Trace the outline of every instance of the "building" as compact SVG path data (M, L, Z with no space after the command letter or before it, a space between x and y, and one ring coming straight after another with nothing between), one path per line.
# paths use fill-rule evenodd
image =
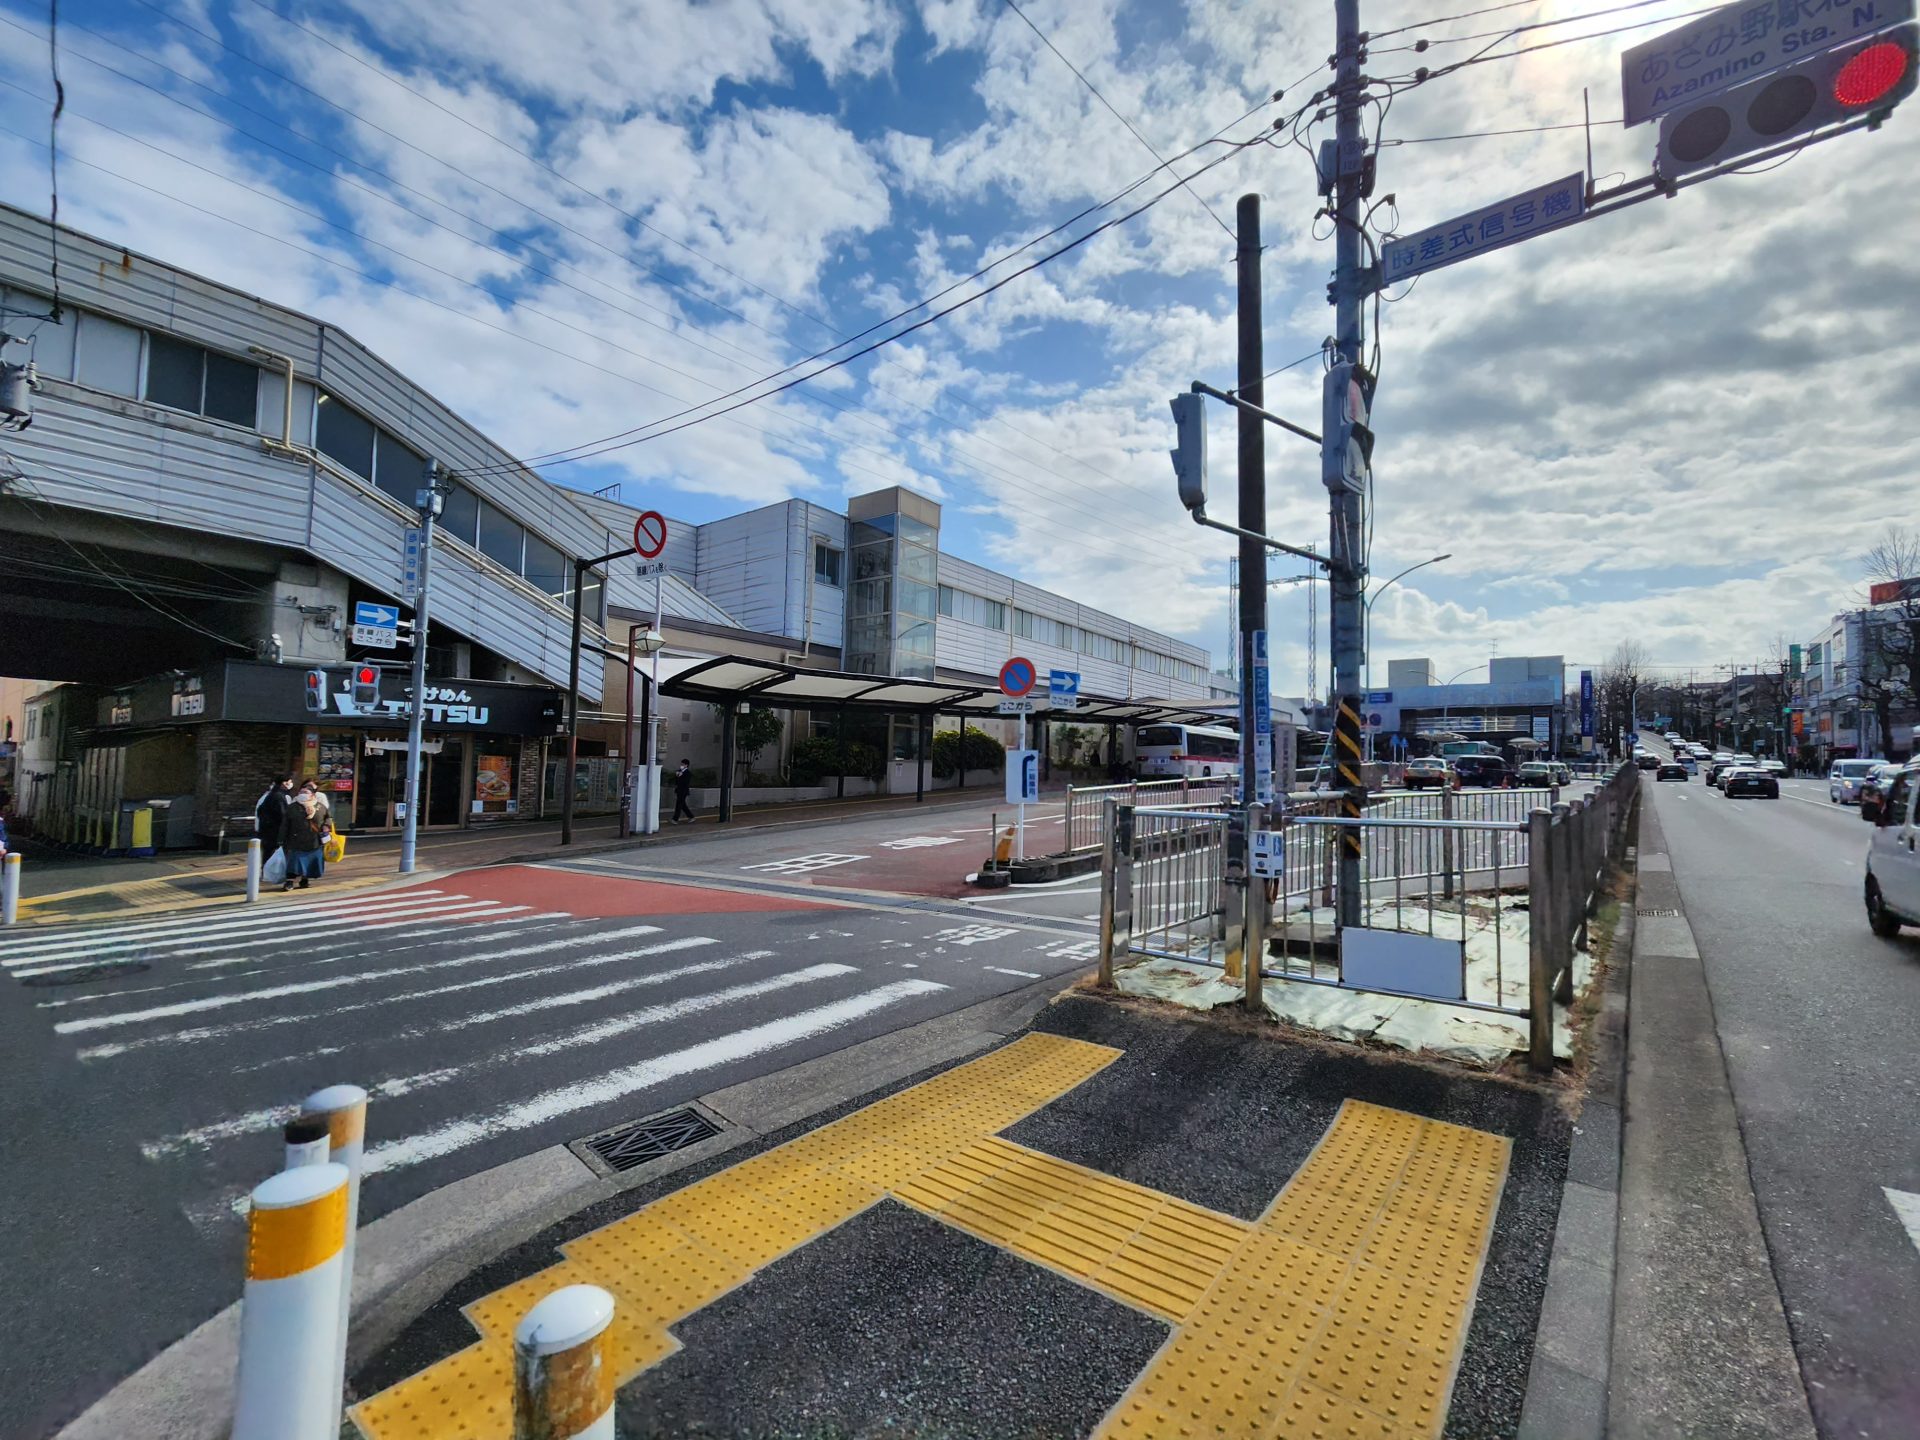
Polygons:
M1801 667L1793 700L1792 735L1801 757L1822 767L1836 759L1858 757L1902 758L1916 754L1915 727L1920 724L1920 708L1900 664L1889 664L1889 655L1898 655L1905 638L1897 632L1911 625L1907 602L1898 600L1836 614L1816 638L1802 646Z
M54 739L37 741L34 783L63 839L114 849L131 802L163 801L167 833L205 841L245 824L269 776L282 770L319 777L345 825L378 831L401 823L409 648L375 645L354 623L359 606L401 604L405 546L430 458L451 475L432 542L422 824L443 827L544 814L561 796L576 562L627 544L637 512L552 485L337 327L75 231L61 230L62 314L51 317L45 219L0 206L0 302L29 325L39 382L31 428L6 435L0 457L0 675L36 677ZM1010 654L1081 672L1086 693L1177 699L1211 694L1206 651L941 551L939 505L907 490L880 490L837 511L798 499L702 524L672 524L658 586L671 659L746 653L820 668L989 682ZM582 582L578 796L607 809L617 802L626 716L623 646L654 614L656 582L617 562ZM668 707L667 742L717 757L718 720L709 706ZM917 726L881 724L878 747L919 763ZM378 669L376 699L356 703L348 674L364 664ZM322 711L308 711L306 673L326 671ZM792 752L792 726L759 765Z
M1436 681L1432 661L1422 658L1388 661L1388 688L1366 691L1362 717L1376 754L1385 759L1430 753L1439 736L1456 735L1506 747L1520 740L1539 747L1539 754L1573 753L1580 746L1577 724L1569 731L1565 718L1566 665L1562 656L1492 658L1485 682Z

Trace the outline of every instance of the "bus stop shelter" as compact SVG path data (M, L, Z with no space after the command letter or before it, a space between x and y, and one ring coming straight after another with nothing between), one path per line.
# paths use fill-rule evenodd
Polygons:
M923 801L934 717L944 714L968 718L1000 718L999 705L1004 698L995 680L883 676L811 668L765 659L722 656L681 668L658 686L662 697L708 702L721 708L723 718L719 821L731 820L737 720L742 705L762 705L780 709L835 712L840 718L843 745L847 715L860 712L916 716L920 738L916 775L916 801ZM1120 725L1137 726L1161 722L1219 723L1219 712L1176 701L1106 697L1082 693L1073 712L1036 709L1036 715L1109 726L1110 741Z

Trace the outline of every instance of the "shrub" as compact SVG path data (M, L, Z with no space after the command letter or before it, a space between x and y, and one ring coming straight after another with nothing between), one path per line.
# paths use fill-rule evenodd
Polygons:
M974 727L968 727L963 731L944 731L935 735L932 750L932 773L941 780L955 775L963 766L968 773L976 771L997 772L1002 766L1004 755L1003 747L988 734Z
M830 736L815 736L797 741L793 747L789 773L790 783L796 786L815 785L840 773L840 751L836 740ZM873 746L851 741L847 747L847 775L876 781L882 773L883 764L879 751Z

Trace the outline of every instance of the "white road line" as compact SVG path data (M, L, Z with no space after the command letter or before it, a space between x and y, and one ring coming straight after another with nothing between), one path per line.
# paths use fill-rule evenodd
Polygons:
M208 997L135 1011L61 1022L54 1027L57 1033L68 1034L189 1014L290 995L311 993L357 983L560 950L567 947L660 932L658 926L640 925L583 938L576 937L388 969L359 972L348 975Z
M325 945L303 946L299 953L300 960L341 949L364 946L363 934L367 931L401 930L401 934L391 938L406 938L419 935L450 936L457 934L473 935L483 930L490 937L504 930L545 925L573 918L564 912L538 911L510 916L510 911L529 911L529 906L504 907L498 912L468 919L459 924L439 925L441 914L360 927L349 936ZM183 967L186 971L209 970L260 963L257 952L243 955L196 961ZM393 947L379 951L383 956L408 947ZM241 946L219 946L206 949L245 948ZM435 927L425 930L416 928L424 924Z
M744 952L726 959L608 983L586 989L549 995L515 1005L476 1013L433 1027L436 1034L552 1009L590 1003L640 988L653 986L681 976L729 968L739 962L765 959L775 954L770 949ZM854 973L855 966L836 965L813 968L834 973Z
M1043 978L1039 972L1028 972L1023 970L987 965L983 965L980 969L1026 978Z
M628 1097L680 1077L732 1063L820 1036L896 1003L947 989L933 981L907 980L728 1035L547 1092L477 1117L456 1121L404 1139L377 1145L367 1152L364 1163L367 1175L400 1169L566 1115Z
M1920 1251L1920 1194L1913 1193L1882 1186L1883 1191L1916 1249Z
M282 1014L219 1025L167 1031L130 1040L80 1048L76 1057L83 1061L95 1061L161 1045L196 1042L263 1030L289 1024L314 1024L349 1013L565 972L591 965L607 964L676 952L718 943L705 937L691 937L651 947L524 969L464 982L389 995L319 1011L292 1015ZM728 967L731 962L722 960L683 967L635 983L650 983ZM383 1038L387 1041L414 1039L461 1026L457 1023L412 1027Z
M245 936L232 942L242 946L258 936L306 932L336 924L383 920L402 915L465 909L498 902L473 900L464 896L452 896L427 901L391 902L370 909L329 912L316 916L307 911L291 916L256 918L203 927L199 930L156 937L128 937L103 944L91 938L46 943L28 951L8 950L0 964L9 967L77 954L109 954L133 951L149 952L185 944L190 945L211 937Z
M346 897L332 900L276 905L241 913L222 912L215 914L200 913L180 918L100 926L68 925L43 933L36 930L32 935L0 948L0 953L13 954L36 948L137 935L203 930L212 925L242 921L249 924L271 924L312 915L373 906L414 903L429 897L447 896L447 892L436 890L417 890L398 895ZM450 899L469 898L456 895Z
M563 1052L624 1035L644 1026L683 1017L737 999L750 998L803 983L857 973L856 967L834 963L825 963L761 981L748 982L718 991L636 1011L556 1038L522 1047L516 1054L533 1058Z

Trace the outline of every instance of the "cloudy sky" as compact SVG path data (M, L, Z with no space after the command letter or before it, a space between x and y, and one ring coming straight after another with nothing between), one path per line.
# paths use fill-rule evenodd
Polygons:
M1117 205L1079 217L1209 136L1254 139L1326 84L1332 5L1159 0L1031 0L1019 15L1001 0L585 0L571 4L258 0L67 0L61 8L61 215L72 225L337 322L521 455L561 453L692 410L854 336L1063 223L1060 233L990 273L989 282L1168 188L1164 170ZM1861 588L1857 557L1888 521L1915 518L1916 427L1920 106L1880 130L1816 147L1768 173L1729 177L1425 277L1383 308L1372 568L1378 580L1443 550L1453 557L1383 592L1373 613L1376 684L1389 656L1430 655L1444 677L1496 654L1557 653L1590 664L1631 635L1662 665L1703 667L1766 657L1776 635L1807 640ZM1137 217L867 358L726 416L546 469L552 479L700 520L793 494L824 502L900 482L945 502L945 547L1225 652L1229 539L1189 523L1173 495L1167 398L1194 379L1234 382L1234 200L1264 196L1267 361L1269 406L1317 427L1319 346L1333 325L1323 291L1333 252L1305 150L1285 144L1202 147L1175 170L1221 162ZM1406 233L1584 167L1580 117L1618 121L1620 51L1699 7L1662 0L1500 39L1506 29L1616 8L1549 0L1381 37L1367 68L1376 77L1649 20L1647 27L1475 66L1399 93L1385 117L1374 228ZM1 198L39 212L48 205L46 10L0 1ZM1295 543L1325 544L1325 500L1312 447L1276 435L1270 446L1270 528ZM1305 689L1306 587L1274 590L1277 689ZM1594 172L1620 179L1647 173L1653 128L1593 127ZM1375 35L1456 12L1422 0L1362 9ZM1212 430L1218 512L1231 514L1233 429L1222 411Z

